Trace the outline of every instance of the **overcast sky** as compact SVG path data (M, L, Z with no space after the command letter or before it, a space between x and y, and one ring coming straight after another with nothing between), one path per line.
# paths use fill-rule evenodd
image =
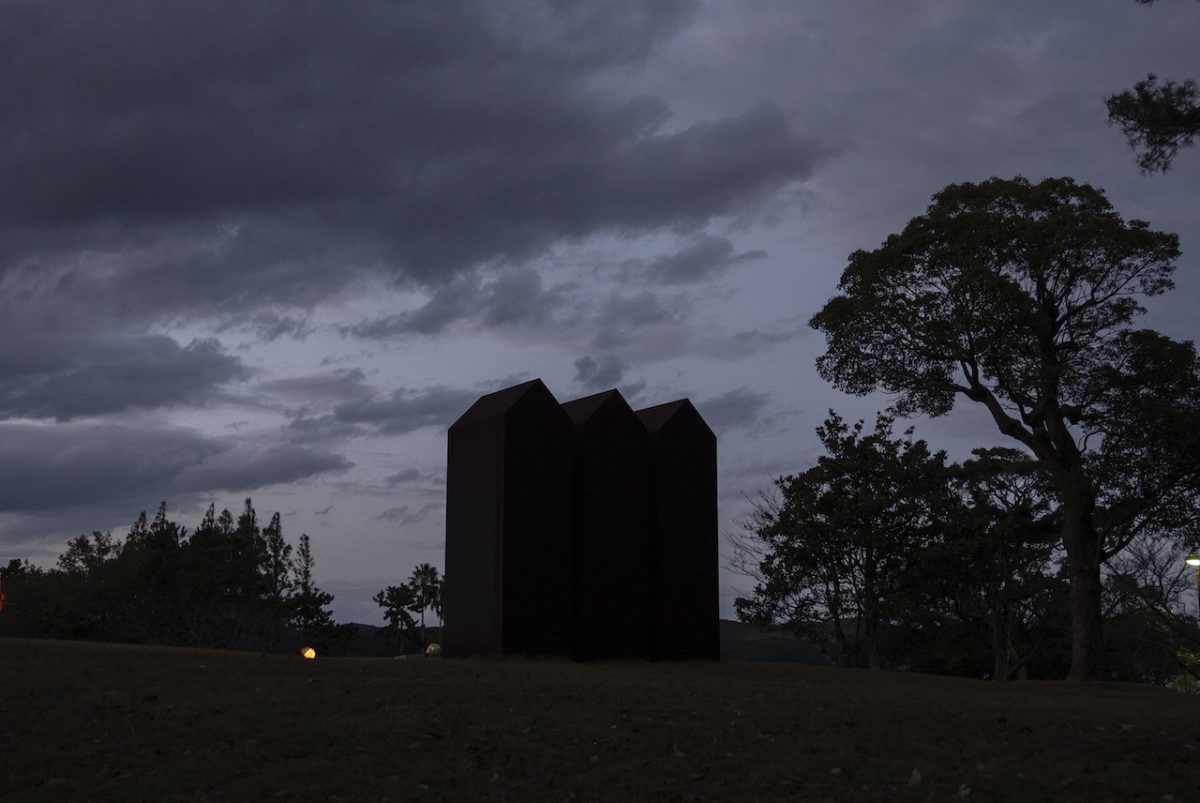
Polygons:
M371 595L424 561L443 566L445 430L480 394L540 376L561 401L618 386L635 409L689 396L718 435L722 529L746 514L743 495L812 464L826 409L869 419L888 399L847 397L824 384L813 367L824 341L806 323L832 294L851 250L877 247L951 182L1066 175L1103 188L1119 212L1181 235L1176 290L1153 303L1141 324L1193 340L1200 293L1200 149L1183 152L1168 175L1141 176L1119 131L1107 125L1103 98L1145 77L1200 78L1200 4L1162 0L1147 8L1129 0L807 0L539 2L62 2L0 0L0 554L50 565L69 537L100 528L123 534L138 513L167 500L172 516L192 528L210 501L235 511L249 495L263 519L280 510L288 539L312 535L320 585L335 595L335 618L379 623ZM915 421L917 436L961 459L974 446L1002 443L981 410L961 406L945 419ZM722 615L748 581L722 573Z

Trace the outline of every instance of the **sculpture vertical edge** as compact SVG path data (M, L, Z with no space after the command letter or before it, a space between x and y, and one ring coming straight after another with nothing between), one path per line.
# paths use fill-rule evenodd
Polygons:
M483 396L448 429L447 442L446 584L443 607L445 622L442 645L448 657L510 653L567 654L570 644L570 494L571 424L554 397L539 379Z
M716 437L692 404L686 399L641 410L636 414L648 432L650 460L650 560L653 572L650 610L652 657L661 660L720 660Z

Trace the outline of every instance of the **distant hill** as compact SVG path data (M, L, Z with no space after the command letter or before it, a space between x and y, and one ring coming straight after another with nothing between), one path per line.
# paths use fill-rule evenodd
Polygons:
M763 630L754 625L722 619L720 623L721 655L724 662L782 662L825 666L828 662L817 647L810 641L796 638L789 633L777 630Z
M720 624L721 656L723 661L740 662L773 662L824 665L828 662L817 647L810 641L795 638L789 633L777 630L761 630L756 626L734 621L721 619ZM355 636L337 654L367 657L393 656L400 652L397 646L385 640L382 627L354 622ZM440 628L429 627L429 641L440 641ZM416 645L407 645L407 651L417 651Z

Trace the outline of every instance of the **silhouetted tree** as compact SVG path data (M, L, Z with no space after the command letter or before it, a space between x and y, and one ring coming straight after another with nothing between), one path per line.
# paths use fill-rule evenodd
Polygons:
M1120 127L1137 156L1137 163L1143 173L1166 172L1180 149L1190 146L1200 131L1200 89L1192 79L1179 83L1168 80L1159 85L1157 76L1151 73L1131 89L1108 97L1106 101L1110 123Z
M326 607L333 602L334 597L318 588L315 583L313 572L315 560L312 554L310 538L307 534L301 534L296 553L296 559L292 565L292 578L293 596L291 600L292 619L293 626L306 637L326 641L331 639L337 640L341 633L333 621L331 612Z
M185 636L179 601L179 578L187 534L186 529L168 519L165 501L160 504L153 522L147 526L144 512L135 522L125 540L118 561L121 571L123 622L122 640L150 643L178 643Z
M899 413L946 414L960 396L984 406L1001 432L1022 444L1054 482L1067 561L1072 613L1072 679L1099 678L1106 674L1102 620L1100 568L1105 546L1096 519L1101 480L1089 454L1106 447L1105 431L1122 414L1108 403L1109 367L1126 362L1140 344L1129 324L1143 310L1134 297L1158 295L1170 287L1179 240L1173 235L1151 231L1145 221L1123 221L1099 191L1063 177L1033 184L1022 178L982 183L952 185L935 195L932 206L876 250L854 252L839 284L842 294L829 301L810 323L826 335L827 351L817 362L821 375L843 390L862 395L878 389L896 394Z
M427 563L422 563L415 567L408 582L413 592L413 599L412 610L419 614L420 639L423 646L426 642L426 629L425 614L428 609L440 618L442 591L442 580L436 567Z
M946 479L944 453L930 454L924 441L912 442L910 429L903 441L892 438L893 417L879 414L873 433L864 435L861 421L850 427L833 411L817 431L826 451L812 468L798 475L781 477L776 484L783 501L773 509L759 509L752 535L763 544L758 583L752 597L735 600L739 618L761 624L785 623L796 634L812 639L839 664L849 665L862 654L870 668L880 668L880 629L899 618L915 598L913 584L916 557L943 531L946 518L954 513Z
M214 527L199 526L189 540L182 570L181 583L186 602L189 634L196 646L214 646L247 649L261 648L275 639L279 616L269 603L269 585L261 570L265 549L251 500L247 499L235 527L231 513L225 509L216 517Z
M1113 656L1113 675L1115 679L1164 684L1183 679L1192 684L1200 678L1200 624L1187 608L1184 599L1195 587L1195 574L1193 568L1182 563L1180 556L1196 549L1185 541L1159 535L1141 534L1107 564L1106 589L1106 634Z
M133 524L123 542L102 531L70 540L55 569L46 573L16 561L1 570L18 589L18 614L0 619L0 632L73 638L271 650L289 646L300 638L319 640L325 649L341 646L349 635L347 628L335 624L327 607L334 598L317 587L313 575L314 560L308 535L302 535L296 561L292 561L292 547L284 538L278 512L261 531L250 499L236 521L226 509L218 515L211 504L193 534L168 518L165 501L150 522L143 511Z
M53 608L44 613L44 621L51 634L58 638L112 640L118 637L118 626L123 590L118 580L116 562L121 552L122 543L109 532L94 531L90 537L81 535L68 542L66 551L59 556L57 564L62 576L54 578L57 586Z
M374 595L373 601L383 609L383 617L386 623L384 630L388 638L401 643L406 638L416 639L417 623L411 612L417 603L416 591L406 582L399 585L387 586Z
M1169 80L1159 85L1157 76L1151 73L1131 89L1108 97L1106 101L1110 123L1119 126L1137 155L1137 162L1143 173L1166 172L1179 150L1189 146L1200 132L1200 90L1194 80L1186 80L1181 83ZM1139 4L1150 5L1155 0L1136 0Z
M49 590L45 571L22 559L10 559L6 565L0 567L0 577L5 597L4 606L0 614L0 635L28 637L43 635L43 623L38 619L49 604L47 596Z
M936 614L942 639L949 638L955 628L985 642L991 659L987 670L993 680L1006 680L1025 673L1038 652L1060 640L1060 618L1065 612L1065 581L1060 576L1057 555L1059 525L1056 520L1053 490L1037 462L1017 450L1005 448L973 449L974 458L952 468L952 486L962 499L962 518L921 556L924 568L922 586L929 599L928 609ZM953 650L939 650L945 660ZM937 670L956 671L944 664Z
M288 597L292 584L290 576L292 546L283 538L280 514L276 511L267 527L263 529L264 560L262 568L267 581L267 593L271 599L282 602ZM312 558L309 554L309 581L311 582ZM308 535L301 536L307 544Z

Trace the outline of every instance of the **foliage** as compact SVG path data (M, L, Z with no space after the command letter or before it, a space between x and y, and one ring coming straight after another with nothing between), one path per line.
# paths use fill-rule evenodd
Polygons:
M1027 675L1032 664L1046 664L1046 658L1065 636L1065 586L1057 557L1057 531L1051 491L1036 462L1017 450L1002 448L973 449L973 458L950 468L950 484L961 505L960 519L927 550L923 560L927 616L941 639L957 638L960 646L948 651L936 643L937 656L927 670L986 676L999 681ZM975 659L963 661L963 651L974 653Z
M1142 432L1118 426L1127 419L1113 404L1113 363L1129 365L1149 337L1161 346L1169 340L1157 334L1138 336L1131 328L1132 319L1144 311L1135 296L1154 296L1169 289L1179 242L1174 235L1152 231L1144 221L1122 219L1099 191L1066 178L1030 181L992 179L982 183L951 185L936 195L926 214L916 218L876 250L854 252L838 286L841 291L810 322L826 334L827 350L817 363L821 375L843 390L862 395L879 389L896 395L898 412L943 415L961 396L984 406L1001 432L1025 446L1054 485L1070 584L1072 623L1072 678L1095 678L1105 675L1100 572L1107 533L1098 529L1096 513L1106 476L1089 453L1104 449L1110 430L1126 450L1137 451ZM1180 368L1165 360L1159 386L1169 389ZM1186 400L1167 395L1160 403L1182 412L1190 409Z
M283 536L278 512L262 530L249 498L236 522L228 509L217 515L211 505L194 533L168 519L164 502L150 523L142 512L122 540L98 531L69 541L54 570L42 571L13 560L2 574L11 603L0 617L0 632L66 638L279 651L292 649L300 639L322 639L326 648L349 635L333 622L327 607L334 598L315 587L310 539L302 534L297 560L291 559L292 548Z
M1142 532L1106 565L1106 619L1109 624L1105 634L1113 650L1113 678L1167 684L1180 684L1189 688L1200 678L1200 664L1194 659L1200 652L1200 623L1186 612L1185 599L1195 587L1196 577L1194 570L1180 561L1180 555L1195 551L1196 542L1187 536L1166 536L1156 533Z
M396 585L388 586L378 592L372 599L383 609L383 617L386 623L385 630L389 638L398 641L407 638L413 640L417 639L417 623L411 612L417 604L416 592L407 582Z
M1086 437L1103 437L1103 448L1089 454L1089 466L1098 486L1097 527L1105 534L1105 558L1113 557L1133 541L1147 535L1176 540L1182 548L1200 546L1200 443L1200 360L1192 343L1175 341L1150 330L1137 330L1122 333L1113 339L1094 374L1091 411L1083 423Z
M414 592L414 601L415 609L420 618L421 641L425 642L425 614L427 609L440 618L441 612L442 588L442 582L437 568L427 563L422 563L415 567L408 581Z
M925 442L892 439L893 418L879 415L873 432L864 435L861 421L850 427L833 411L817 431L828 453L806 472L776 481L783 501L771 510L761 510L755 535L764 545L759 582L752 597L735 601L740 619L765 624L783 622L799 635L811 638L838 664L849 665L862 660L875 669L881 666L879 643L881 627L899 617L915 598L915 558L931 543L950 507L943 491L944 454L930 455Z
M941 465L938 460L904 466L897 457L924 445L890 437L891 418L879 416L874 434L863 435L861 423L850 429L833 413L819 431L827 451L809 471L777 480L775 494L761 494L735 543L736 567L756 577L754 593L735 602L741 620L767 627L783 626L816 644L833 662L998 679L1058 677L1070 667L1070 619L1062 552L1058 545L1058 501L1038 462L1011 448L976 449L964 464ZM1184 597L1192 588L1193 573L1179 558L1198 547L1191 529L1142 530L1106 562L1104 589L1105 633L1113 678L1192 688L1200 677L1200 628L1184 610ZM931 525L920 539L910 539L894 511L922 509ZM868 639L863 590L873 583L890 592L879 596L874 635ZM867 578L867 549L878 564L892 567L882 575L904 580L890 585ZM873 540L864 524L875 518L887 524ZM904 506L888 506L892 493L904 497ZM907 478L903 485L887 480L888 473ZM868 644L875 643L879 660L870 660Z
M423 647L427 644L425 611L430 611L440 619L444 581L437 568L426 562L415 567L408 581L395 586L388 586L377 593L372 599L383 609L383 617L386 623L385 630L390 639L403 645L405 640L412 641ZM419 616L419 624L413 613Z
M1146 79L1135 84L1133 88L1106 98L1109 122L1120 127L1130 146L1137 155L1137 163L1143 173L1167 172L1179 150L1191 145L1200 130L1200 90L1195 81L1189 80L1179 83L1169 80L1159 85L1157 76L1150 73Z

